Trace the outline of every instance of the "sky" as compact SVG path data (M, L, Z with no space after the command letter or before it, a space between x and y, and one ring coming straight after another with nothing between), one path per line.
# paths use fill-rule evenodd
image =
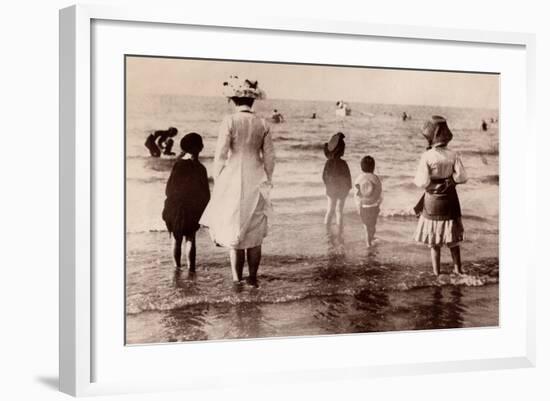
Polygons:
M208 96L221 96L222 83L231 75L258 81L260 86L266 93L268 98L279 99L320 100L331 101L344 100L348 102L424 105L485 108L497 109L499 105L499 76L494 74L442 72L411 70L402 70L355 67L261 63L143 57L130 56L126 61L127 94L158 94Z

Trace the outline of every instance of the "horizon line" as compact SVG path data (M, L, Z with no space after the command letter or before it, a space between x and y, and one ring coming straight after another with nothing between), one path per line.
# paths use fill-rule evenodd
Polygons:
M376 102L368 102L357 100L351 100L339 99L350 104L355 103L369 105L388 105L411 106L442 107L446 107L462 109L474 109L495 110L500 113L500 106L490 107L492 106L482 107L478 107L463 105L464 106L450 105L419 103L398 103ZM195 94L173 93L158 93L138 92L142 95L161 96L186 96L206 98L223 98L223 95L207 95ZM321 99L295 98L273 98L267 97L261 100L282 100L301 101L308 102L306 101L325 102L336 102L336 101ZM127 101L127 95L125 95L125 101Z

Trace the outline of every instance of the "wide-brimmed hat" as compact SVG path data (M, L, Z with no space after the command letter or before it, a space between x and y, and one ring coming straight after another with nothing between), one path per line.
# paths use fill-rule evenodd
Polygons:
M326 157L330 159L331 158L341 157L344 153L345 148L345 144L344 140L345 136L342 132L337 132L339 133L333 135L330 139L329 142L324 144L324 152Z
M434 115L431 119L426 121L424 124L422 132L423 136L428 140L430 146L445 145L451 141L453 137L453 135L449 128L448 129L447 120L443 117L438 115Z
M265 92L259 88L258 81L251 80L247 79L242 79L237 76L230 76L228 80L223 83L223 95L228 98L237 97L242 98L263 99L266 97Z
M203 148L203 143L202 138L198 133L192 132L187 134L182 138L180 142L180 146L183 152L191 154L197 154L201 152Z

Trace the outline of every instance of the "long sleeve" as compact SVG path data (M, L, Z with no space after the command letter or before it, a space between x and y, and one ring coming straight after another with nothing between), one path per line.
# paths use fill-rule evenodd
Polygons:
M456 184L460 184L466 182L468 178L463 164L460 156L457 152L454 165L453 178Z
M264 169L268 180L271 181L273 175L275 164L275 155L273 142L272 137L270 133L268 128L265 134L264 133L264 138L262 148L262 152L264 165Z
M348 191L352 188L352 182L351 173L348 165L344 160L343 169L344 173L346 182L346 187Z
M175 191L175 187L174 189L175 183L174 184L175 179L177 166L177 161L172 168L171 173L167 182L165 190L165 194L167 197L172 195Z
M383 194L382 183L383 182L379 181L380 194L379 198L377 202L377 203L379 207L382 203L384 198Z
M324 166L322 174L322 179L324 184L326 185L328 180L328 161L327 161Z
M207 169L202 166L203 170L203 172L201 175L201 183L200 181L202 195L204 199L204 205L206 208L206 205L210 199L210 189L208 179L208 175L206 170Z
M361 193L359 179L360 181L360 177L361 176L357 177L353 183L353 189L354 201L358 212L360 213L361 207Z
M361 196L360 183L361 176L358 176L353 183L354 193L353 191L354 197L358 198Z
M226 117L222 122L219 131L216 147L214 161L214 170L213 175L214 179L217 179L223 169L226 162L229 156L231 145L231 121L230 117Z
M426 188L430 183L430 173L429 168L424 155L423 155L420 160L418 165L414 179L415 185L420 188Z

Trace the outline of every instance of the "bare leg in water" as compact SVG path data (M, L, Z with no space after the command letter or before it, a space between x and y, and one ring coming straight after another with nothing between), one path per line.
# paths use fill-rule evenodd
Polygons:
M246 249L246 256L248 264L249 270L249 276L250 284L255 285L257 284L257 274L261 260L261 245L251 248Z
M232 275L234 283L240 282L242 279L243 270L245 259L245 249L230 249L230 258Z
M450 248L450 250L453 262L454 268L454 273L459 275L463 275L464 273L462 269L461 260L460 248L459 246L455 246Z
M373 245L372 240L373 242L373 235L371 235L371 231L367 225L364 225L364 228L366 240L366 247L369 248Z
M336 201L336 224L338 228L338 232L341 236L343 232L343 218L344 214L343 211L345 204L346 198L344 197L345 198L341 198Z
M335 213L336 204L337 200L334 198L327 196L327 211L325 215L324 222L325 225L329 226L332 224L332 220Z
M431 257L433 272L436 277L440 274L440 264L441 248L438 246L434 246L430 248L431 252Z
M178 235L174 235L174 242L173 255L177 270L181 268L181 251L183 236Z
M185 245L186 259L187 265L189 272L195 272L196 260L196 253L195 236L193 233L193 235L185 237Z
M195 235L185 236L175 235L174 240L174 245L173 254L177 269L181 269L181 263L182 249L183 239L185 239L185 254L187 267L190 272L195 272L196 259Z

